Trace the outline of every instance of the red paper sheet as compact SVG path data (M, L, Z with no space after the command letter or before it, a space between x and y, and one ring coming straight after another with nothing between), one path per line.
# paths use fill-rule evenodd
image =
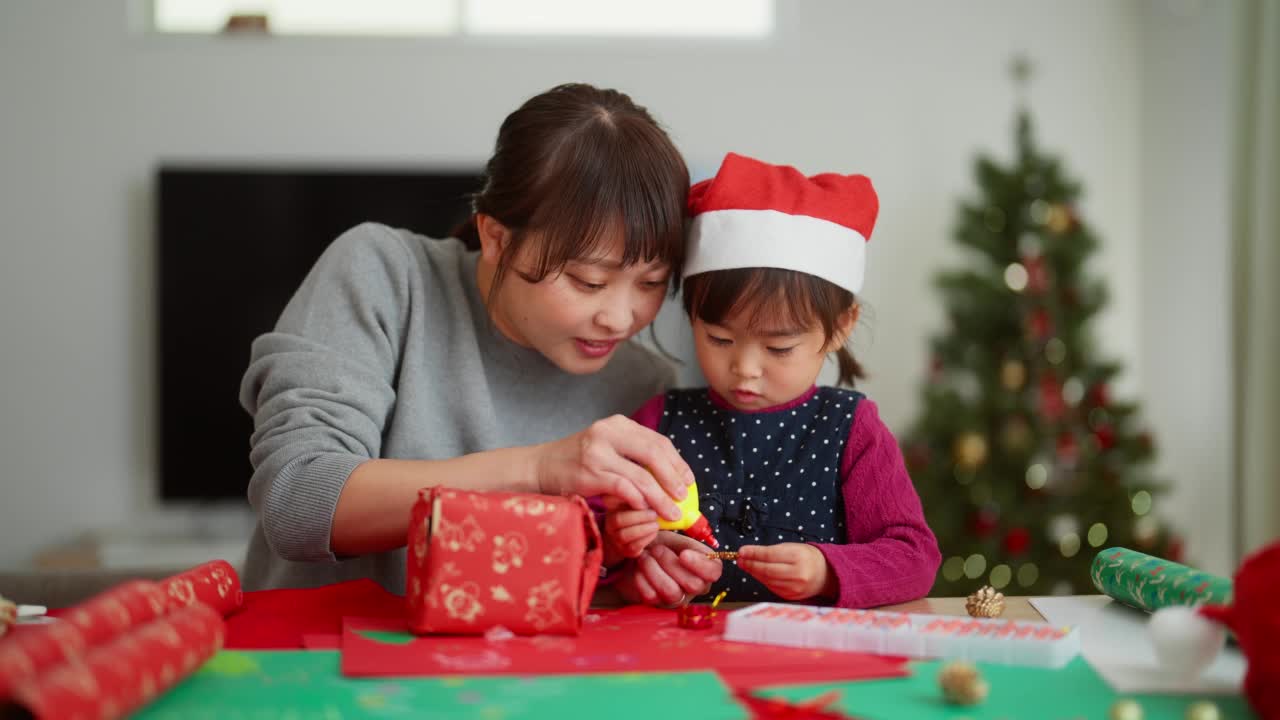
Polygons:
M363 579L309 589L291 589L245 592L243 610L227 618L227 634L225 644L226 649L298 649L304 647L303 637L309 635L339 635L342 631L342 618L346 616L403 619L406 612L404 598L389 592L372 580Z
M904 659L854 653L755 645L723 641L720 630L691 630L678 628L674 611L632 606L618 610L594 611L599 619L585 623L579 637L541 636L489 640L483 637L413 637L402 620L347 617L344 622L342 641L342 674L349 676L411 676L532 674L715 670L734 688L744 689L774 684L898 677L908 674ZM401 633L379 639L377 633Z

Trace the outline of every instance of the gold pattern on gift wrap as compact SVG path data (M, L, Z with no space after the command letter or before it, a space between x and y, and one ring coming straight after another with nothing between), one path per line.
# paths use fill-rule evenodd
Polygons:
M441 601L450 617L457 618L465 622L474 622L476 616L483 613L483 606L478 600L479 590L477 583L467 581L455 586L443 582L440 586Z
M945 699L948 703L960 705L975 705L986 699L989 689L988 683L983 679L974 664L962 661L952 661L943 666L938 675L938 681Z
M173 581L169 586L169 595L181 605L186 606L190 605L195 599L194 585L191 580L187 579Z
M564 594L559 581L554 579L543 582L531 589L527 602L529 609L524 619L532 625L535 629L540 631L560 621L563 617L556 606L557 599Z
M569 555L568 549L562 547L558 547L542 557L542 563L545 565L557 565L567 562Z
M467 515L465 519L459 523L454 523L441 516L435 524L436 530L445 546L451 551L456 552L460 550L474 551L477 545L484 540L485 535L474 515Z
M232 585L232 580L223 567L216 567L212 573L212 580L217 581L217 589L219 596L225 598Z
M965 606L966 610L970 616L992 618L999 617L1005 609L1005 602L1004 595L990 586L984 586L968 596Z
M534 517L542 515L555 513L558 509L557 505L545 500L538 498L513 497L503 501L501 507L519 517Z
M509 569L522 567L528 550L528 540L521 532L511 531L502 535L493 536L492 569L496 574L505 574Z

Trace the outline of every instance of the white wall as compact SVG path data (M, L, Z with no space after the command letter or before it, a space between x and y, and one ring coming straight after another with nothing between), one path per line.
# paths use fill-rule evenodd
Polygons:
M1232 464L1235 409L1232 397L1232 260L1231 217L1236 106L1239 91L1234 78L1242 10L1240 3L1145 0L1140 10L1143 21L1140 120L1142 143L1140 205L1143 231L1140 341L1143 351L1138 369L1145 389L1145 409L1158 439L1158 472L1177 483L1177 491L1165 500L1165 512L1187 533L1191 564L1228 575L1238 562L1232 509L1238 494Z
M127 525L154 504L152 292L148 181L161 159L186 159L470 165L485 159L500 119L527 96L561 81L580 80L624 88L666 122L697 175L709 174L727 149L816 170L862 171L874 178L884 203L873 241L866 294L874 323L857 345L874 378L866 385L891 425L900 428L914 416L928 333L941 324L941 310L928 282L933 270L957 257L949 237L958 196L976 191L968 170L976 147L1008 154L1014 94L1006 72L1011 54L1030 49L1039 69L1032 96L1044 144L1062 155L1088 191L1082 209L1106 242L1096 265L1109 280L1115 300L1098 329L1103 348L1139 372L1129 372L1118 393L1131 397L1161 361L1142 356L1141 228L1144 179L1138 151L1147 127L1139 122L1139 11L1132 3L1003 0L973 3L824 0L780 1L777 37L761 43L688 42L376 41L161 38L140 35L126 0L9 0L0 5L0 381L0 567L20 564L38 547L87 527ZM240 445L208 452L246 452Z

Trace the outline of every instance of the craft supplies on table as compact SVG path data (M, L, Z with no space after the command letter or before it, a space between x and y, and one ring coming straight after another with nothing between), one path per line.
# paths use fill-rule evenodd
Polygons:
M731 641L826 649L918 658L938 657L1052 668L1062 667L1080 652L1080 635L1077 628L1041 622L975 618L770 603L760 603L727 614L724 638Z

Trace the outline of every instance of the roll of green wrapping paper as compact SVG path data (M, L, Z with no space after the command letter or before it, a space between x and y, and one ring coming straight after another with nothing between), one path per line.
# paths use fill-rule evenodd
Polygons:
M1099 591L1127 605L1150 612L1168 606L1182 605L1225 604L1230 602L1232 587L1230 579L1208 574L1186 566L1125 548L1113 547L1099 552L1091 565L1091 573L1094 584Z

